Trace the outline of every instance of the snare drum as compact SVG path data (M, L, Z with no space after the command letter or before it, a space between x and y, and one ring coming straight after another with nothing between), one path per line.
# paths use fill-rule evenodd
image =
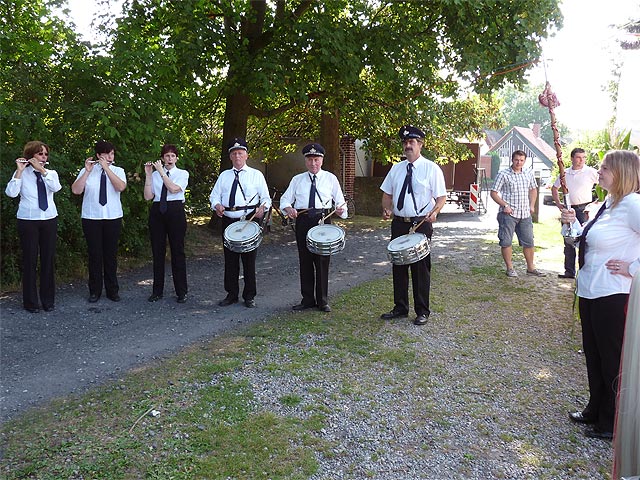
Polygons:
M312 253L325 256L332 255L339 252L344 249L345 243L345 233L343 229L337 226L330 224L323 224L312 227L308 232L306 239L307 248Z
M419 261L427 257L430 252L430 246L428 238L425 234L419 233L410 233L398 237L392 240L387 247L387 254L390 261L396 265L408 265Z
M254 250L262 243L262 230L258 224L252 221L246 220L241 220L228 225L224 231L223 240L224 246L230 250L237 253L246 253Z

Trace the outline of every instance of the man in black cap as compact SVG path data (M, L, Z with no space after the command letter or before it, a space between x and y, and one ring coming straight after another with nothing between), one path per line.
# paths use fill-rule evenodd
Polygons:
M255 213L255 220L260 220L271 204L267 183L262 173L258 170L247 166L248 150L246 141L242 138L233 138L228 145L228 149L233 168L222 172L216 182L210 195L210 201L212 208L222 220L223 239L225 229L233 223L245 218L249 218ZM219 306L227 306L238 302L239 296L239 281L240 259L242 259L244 279L244 288L242 296L246 307L251 308L256 307L255 298L257 290L255 268L257 249L242 253L237 253L224 246L225 269L224 274L224 287L227 294L225 298L219 302Z
M402 127L399 132L406 159L393 165L380 187L383 192L382 198L383 218L388 219L393 215L391 230L391 240L408 233L412 227L425 220L415 232L425 234L430 242L433 231L433 224L446 201L446 187L443 173L439 166L421 155L421 149L424 142L424 133L416 127L408 125ZM431 259L430 254L423 259L409 265L393 265L394 307L390 312L381 315L382 319L404 318L408 316L409 306L408 294L409 282L409 269L411 269L414 305L416 316L413 324L420 325L426 324L430 313L429 304Z
M308 250L306 240L308 231L313 227L318 225L320 220L335 208L336 214L342 218L347 218L347 209L345 199L338 180L334 174L321 169L325 152L324 148L320 144L312 143L305 146L302 151L308 171L293 177L287 189L280 199L280 208L291 218L296 219L296 239L299 256L302 300L300 304L294 306L292 310L304 310L318 306L319 311L327 312L331 311L328 301L328 278L330 259L330 255L317 255ZM330 216L324 223L330 223Z

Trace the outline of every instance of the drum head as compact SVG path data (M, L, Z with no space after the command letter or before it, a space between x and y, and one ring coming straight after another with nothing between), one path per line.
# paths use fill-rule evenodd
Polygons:
M425 234L419 233L410 233L398 237L392 240L388 245L388 252L397 252L406 250L414 248L422 242L427 238Z
M260 234L260 227L256 222L245 220L232 223L224 230L224 237L232 242L243 242L254 238Z
M344 237L345 233L343 229L337 226L329 224L325 224L316 226L310 229L307 234L307 239L311 241L316 242L323 244L328 243L338 242Z

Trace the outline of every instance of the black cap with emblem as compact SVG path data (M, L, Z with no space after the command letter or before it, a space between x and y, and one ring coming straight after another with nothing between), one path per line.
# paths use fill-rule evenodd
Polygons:
M302 152L305 157L310 156L315 156L324 157L325 153L325 151L321 144L316 143L312 143L307 145L303 148Z
M425 135L423 131L418 128L411 125L406 125L401 127L399 131L399 136L402 140L413 139L411 138L420 139L424 139Z
M231 140L228 144L228 151L230 154L233 150L242 149L248 152L248 147L246 142L244 139L240 137L236 137Z

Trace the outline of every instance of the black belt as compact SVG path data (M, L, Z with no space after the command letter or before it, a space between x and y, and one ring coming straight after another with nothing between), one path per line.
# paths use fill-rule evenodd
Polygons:
M405 223L418 223L425 219L426 218L425 216L409 217L394 216L394 219L396 219Z
M229 207L225 207L225 210L228 211L234 211L249 210L257 208L259 205L260 204L256 204L254 205L239 206Z
M317 209L313 208L315 209L308 209L303 212L300 213L303 214L308 214L309 216L326 215L332 211L328 209Z
M588 202L588 203L579 204L571 205L571 207L574 207L583 208L590 204L592 202Z

